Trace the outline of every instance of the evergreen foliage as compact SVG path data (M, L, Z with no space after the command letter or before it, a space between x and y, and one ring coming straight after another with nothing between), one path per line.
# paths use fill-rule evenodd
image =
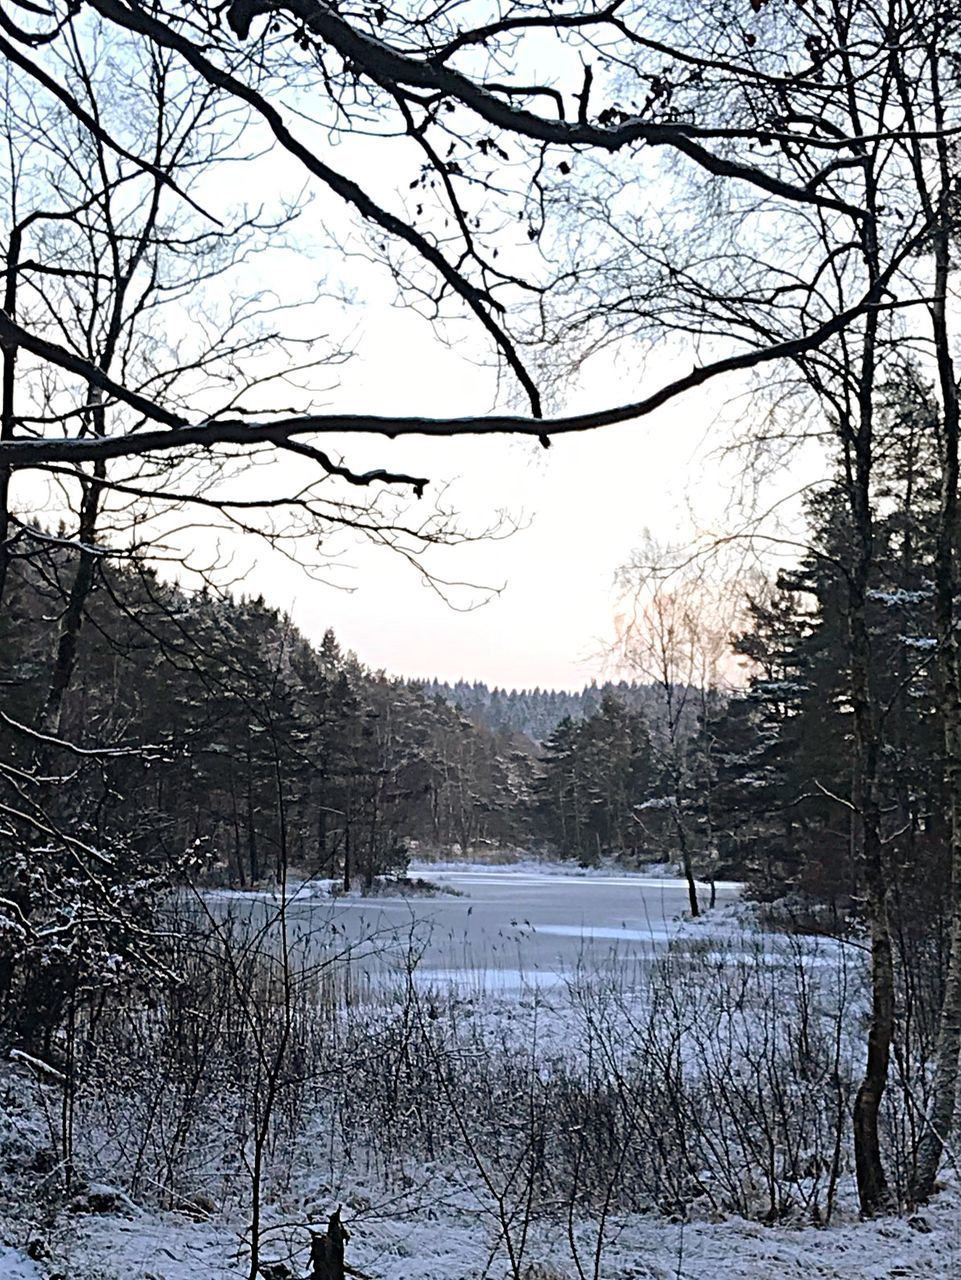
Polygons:
M477 681L459 680L453 683L430 680L418 684L428 694L441 697L493 731L523 734L540 743L547 740L566 716L576 721L592 718L599 710L605 698L610 694L628 708L656 718L657 700L649 686L627 681L592 683L577 691L546 689L505 689Z
M715 811L722 857L746 869L758 894L771 899L793 891L843 910L859 908L861 871L851 853L853 811L850 793L852 734L844 575L850 560L850 534L841 488L832 485L808 500L811 546L799 565L750 601L751 629L735 641L735 649L749 660L752 673L746 690L723 706L711 729L719 744ZM884 389L873 578L869 590L869 623L877 667L881 741L880 778L886 856L891 867L893 899L908 897L938 920L946 877L946 851L941 788L943 746L934 669L936 650L931 567L938 496L931 481L936 434L931 393L909 369L904 378Z

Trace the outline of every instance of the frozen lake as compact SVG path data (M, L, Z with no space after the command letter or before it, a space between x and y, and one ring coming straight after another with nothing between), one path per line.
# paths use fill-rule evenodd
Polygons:
M485 987L549 986L583 966L593 971L642 963L676 936L688 907L686 883L678 879L630 874L567 874L507 868L439 870L425 867L414 870L453 894L434 897L309 897L310 887L290 901L288 917L293 935L312 938L315 947L339 951L354 943L358 973L371 977L380 970L402 971L410 954L417 956L418 981L438 984L475 982ZM718 906L737 899L739 885L718 883ZM271 910L270 903L260 903L260 910ZM701 892L706 905L707 886Z

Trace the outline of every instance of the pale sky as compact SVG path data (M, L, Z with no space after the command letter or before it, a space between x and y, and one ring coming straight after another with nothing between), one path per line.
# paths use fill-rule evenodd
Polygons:
M603 652L614 636L614 574L648 526L663 541L684 540L698 524L716 525L728 494L718 463L707 460L720 394L714 390L691 395L648 419L583 436L557 438L548 452L530 441L499 438L431 441L362 439L344 444L345 461L357 469L384 466L432 477L428 496L449 483L444 502L463 514L467 528L485 528L503 511L524 526L509 538L432 550L428 564L438 576L502 589L489 603L465 613L447 605L395 554L357 542L337 544L343 556L332 576L345 590L314 581L281 556L248 539L236 545L236 564L247 571L243 589L262 594L274 605L289 610L306 635L317 642L328 625L367 664L400 675L483 680L493 685L576 688L611 673ZM321 189L299 224L294 247L253 265L255 287L267 280L286 299L333 274L328 286L356 294L330 331L348 330L359 356L337 372L340 385L316 409L460 416L503 408L491 371L470 363L469 355L485 349L475 322L458 322L453 351L442 343L423 319L390 305L392 287L382 268L336 250L351 234L339 203ZM405 157L403 139L389 149L354 137L336 149L336 162L363 180L393 209L406 198L410 172L420 172L420 152ZM617 368L598 362L566 399L567 410L624 402L676 375L665 355L644 369L628 354ZM248 198L251 172L244 166L212 177L210 195L217 207ZM264 189L295 188L304 174L274 151L253 167L264 175ZM518 230L518 253L534 252ZM460 604L478 596L462 590L452 594ZM683 349L683 369L692 364L692 353Z
M388 465L451 483L446 497L472 527L484 527L503 508L525 526L507 538L433 551L429 563L440 577L503 588L489 603L465 613L447 606L408 565L386 550L353 544L334 575L349 591L314 582L275 556L262 555L247 579L248 586L290 612L306 635L318 640L327 625L368 665L408 676L476 679L508 687L577 687L612 673L604 652L614 636L614 573L649 527L661 541L685 541L696 531L723 529L733 471L711 455L726 432L718 417L724 397L721 386L693 394L649 418L589 434L557 438L548 451L525 439L363 441L351 444L345 456L357 466ZM463 413L486 407L487 375L432 341L428 329L398 312L379 310L366 321L361 346L369 354L345 376L342 403L372 411ZM673 375L669 360L655 357L633 379L625 366L598 368L570 398L569 407L627 400ZM470 599L471 592L454 591L457 600Z
M649 528L660 542L683 543L695 534L729 529L725 512L736 470L715 455L742 405L726 402L744 387L727 380L686 396L648 418L589 434L556 438L547 452L531 441L507 438L387 441L369 437L342 443L346 463L357 469L385 467L432 477L429 494L445 488L445 504L461 513L467 529L488 528L502 511L522 526L512 537L432 550L428 565L438 577L500 589L488 603L467 612L448 606L400 556L356 541L336 544L341 556L331 576L342 589L315 580L251 537L225 546L243 577L241 590L263 594L272 605L290 611L300 630L317 643L328 626L367 665L405 676L474 679L501 686L574 688L614 673L605 654L615 632L614 574ZM358 356L330 376L331 392L313 410L460 416L504 407L491 371L472 364L469 357L482 348L475 325L462 321L454 330L454 349L441 342L423 318L390 305L392 287L381 268L330 245L349 234L342 210L323 191L298 225L297 241L255 260L233 288L272 291L284 302L328 288L356 293L329 331L347 331ZM618 365L604 358L588 364L560 407L569 412L635 400L691 367L695 353L685 342L661 350L645 362L640 353L622 349ZM289 164L273 152L256 164L210 175L211 194L218 209L241 203L251 190L292 188L303 173L279 181ZM324 332L339 303L326 302L303 317L311 335ZM374 169L384 196L404 190L399 173ZM296 490L310 464L289 459L279 464ZM365 143L353 142L338 154L363 169ZM210 536L201 527L183 534L184 542L201 548ZM478 593L455 589L455 603L469 603ZM262 482L261 472L242 481L248 492ZM337 455L337 441L323 440L324 448Z
M505 438L438 440L364 438L344 444L345 461L356 468L384 466L433 478L429 494L449 483L445 503L463 514L468 528L486 528L502 509L524 526L510 538L432 551L429 564L438 576L501 588L499 595L469 613L450 608L399 558L380 548L351 544L334 576L348 591L312 581L284 560L248 543L239 558L259 557L247 575L246 586L289 612L306 635L317 642L328 625L366 664L401 676L476 679L498 686L575 688L613 673L605 654L615 631L614 575L648 527L660 542L684 543L694 534L729 530L725 514L736 469L712 456L744 404L725 405L745 384L727 380L688 395L648 418L581 436L558 437L548 451L530 441ZM344 312L358 356L339 372L340 385L317 410L434 415L482 414L502 405L491 371L470 363L469 355L485 348L475 322L462 320L453 331L454 350L439 340L425 320L390 304L390 286L383 271L358 257L344 257L307 238L283 267L270 270L292 296L301 280L333 270L356 301ZM635 400L698 362L687 340L648 359L623 348L617 366L603 358L585 367L580 384L565 394L563 409L570 412ZM391 208L405 197L408 173L398 158L396 168L385 168L382 150L356 139L337 149L338 161L377 184ZM306 227L323 227L334 243L350 236L336 203L322 193L306 216Z

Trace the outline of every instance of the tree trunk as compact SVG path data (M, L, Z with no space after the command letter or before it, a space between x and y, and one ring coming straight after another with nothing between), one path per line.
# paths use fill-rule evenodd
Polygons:
M674 822L681 853L682 866L687 884L690 910L692 918L698 918L700 914L700 909L690 850L688 845L686 829L678 807L679 803L678 797L675 797L674 814ZM675 785L680 785L676 778Z
M861 1211L868 1215L892 1211L893 1205L882 1159L879 1130L879 1113L887 1081L894 1027L894 972L889 920L889 887L881 835L881 815L878 789L880 750L876 692L868 614L868 596L874 564L874 527L872 501L872 476L874 460L874 396L876 365L877 314L866 317L857 387L857 423L842 422L846 488L852 525L853 557L847 580L848 632L850 658L850 685L855 745L852 784L853 811L851 817L852 852L862 866L871 943L871 1007L865 1069L854 1103L853 1124L856 1175ZM873 216L864 225L862 249L873 286L877 278L877 246ZM869 182L868 207L874 211L876 194L873 179Z
M327 1230L324 1234L311 1233L311 1269L309 1280L345 1280L345 1247L350 1235L341 1223L339 1207L329 1219Z
M888 886L881 839L878 794L879 749L873 692L872 659L866 609L873 534L866 479L861 477L854 506L859 544L859 565L851 576L849 630L851 650L851 685L855 739L854 812L852 816L852 840L854 856L860 855L866 890L866 901L871 942L871 1008L865 1072L856 1096L853 1118L856 1173L860 1205L865 1214L890 1211L892 1204L882 1159L879 1136L879 1111L887 1081L894 1024L894 979L888 903Z
M853 1119L856 1177L860 1204L863 1212L871 1214L889 1211L893 1206L881 1155L879 1129L879 1111L887 1081L894 1020L894 983L892 949L888 922L887 899L882 870L880 842L873 839L865 847L865 862L874 864L868 875L868 905L871 927L871 978L872 998L865 1073L855 1099Z
M97 464L98 476L86 483L82 500L79 527L79 559L61 624L51 681L41 716L41 722L47 733L56 734L61 732L64 696L71 682L77 659L85 606L93 588L97 558L93 546L96 536L101 490L99 479L104 469L102 464Z
M879 1110L887 1082L894 1023L894 975L888 904L888 887L880 831L880 814L877 789L878 751L871 673L871 653L865 612L867 573L853 575L850 625L851 643L851 679L856 748L852 834L855 855L859 854L864 876L871 943L871 1005L865 1072L855 1100L853 1118L856 1175L861 1210L867 1214L891 1211L892 1202L882 1160L879 1135Z
M232 777L231 782L231 791L232 813L234 836L234 858L238 876L239 886L242 889L246 888L246 879L244 861L242 854L241 827L236 791L236 787Z
M855 1100L853 1118L856 1175L861 1210L868 1215L891 1210L892 1204L882 1160L879 1135L879 1111L887 1081L894 1024L894 975L888 904L888 888L881 838L877 782L879 753L874 709L870 643L866 615L867 582L870 559L870 516L862 510L865 537L862 544L860 572L851 574L849 631L851 650L851 687L855 733L855 772L853 790L852 837L853 852L861 863L865 883L867 911L871 942L871 1007L865 1072Z
M260 877L257 837L253 797L253 788L252 765L248 746L247 769L246 820L247 824L248 854L251 885L256 885Z
M951 859L950 946L946 982L939 1024L933 1083L925 1128L919 1144L911 1197L922 1202L932 1194L943 1149L952 1131L956 1112L961 1044L961 676L959 672L959 643L955 619L956 559L959 534L958 488L959 470L959 414L958 391L950 348L946 311L946 298L950 262L948 190L945 186L940 202L939 225L935 240L936 274L932 318L937 354L943 414L942 434L943 446L941 495L935 569L935 602L938 645L938 670L944 751L944 777Z
M2 345L2 385L0 389L0 441L11 441L14 435L17 346L13 342ZM0 603L3 599L10 556L10 529L9 490L11 470L8 465L0 468ZM7 249L3 310L12 320L15 316L18 275L22 236L22 229L18 225L12 229Z
M317 817L317 832L316 837L317 841L318 857L317 863L319 872L323 874L330 870L330 857L328 850L326 792L326 787L322 794L321 803L318 808Z

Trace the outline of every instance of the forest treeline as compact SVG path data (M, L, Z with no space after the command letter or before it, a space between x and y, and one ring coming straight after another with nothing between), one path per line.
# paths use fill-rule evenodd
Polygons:
M749 599L751 627L733 642L751 672L747 688L718 708L709 729L713 755L709 809L722 857L744 868L757 893L772 898L793 890L798 897L858 911L864 890L862 866L855 852L858 805L851 783L854 734L848 606L852 540L857 536L844 492L843 467L835 480L815 490L807 499L809 546L798 564L781 572L773 586ZM940 926L949 911L950 860L943 710L937 667L934 567L940 498L937 466L938 412L931 388L910 365L881 388L872 565L866 588L866 610L876 682L880 827L894 919L903 921L906 912L929 923L924 936L946 942Z
M851 532L841 491L828 484L809 498L810 549L800 562L749 596L750 628L730 641L744 663L746 683L735 690L621 681L574 692L493 690L481 683L415 683L370 670L328 631L316 646L265 601L186 592L138 562L101 558L54 725L46 714L65 654L57 625L74 552L37 530L15 562L3 624L4 750L25 769L54 752L65 770L72 758L55 741L99 754L75 758L54 798L94 846L126 846L149 865L192 869L242 887L275 875L280 864L370 887L375 876L404 868L412 848L441 853L512 847L593 864L610 855L640 860L686 859L697 878L744 877L766 899L789 895L849 912L861 894L858 861L851 855L851 723L844 580ZM880 662L882 807L891 868L936 898L947 877L941 732L931 664L934 650L930 567L938 496L931 481L931 392L913 375L886 389L870 623ZM49 741L22 731L41 724Z
M98 566L98 587L89 597L76 666L50 736L82 749L97 743L98 775L73 788L69 803L86 811L89 836L102 844L122 834L147 858L206 872L216 870L233 885L246 886L277 875L280 861L310 874L371 882L375 874L402 869L412 841L442 848L522 839L534 769L534 743L492 734L441 699L365 667L328 632L315 647L283 615L260 599L229 599L204 591L188 594L141 565L103 563ZM22 725L39 724L61 657L51 620L60 607L58 583L70 556L45 544L19 563L4 624L8 716ZM5 730L8 751L29 759L39 746L8 721ZM103 743L118 745L105 755Z
M188 593L139 562L100 558L82 626L65 647L61 617L73 552L37 530L12 568L2 629L5 711L0 731L13 768L57 761L64 774L46 799L96 847L125 848L146 865L245 887L276 876L280 865L370 888L376 876L403 869L413 849L439 854L509 847L592 862L609 855L667 857L670 848L637 820L642 805L661 802L669 789L654 690L626 683L572 693L504 694L503 703L538 708L554 727L542 744L526 733L492 728L477 706L457 707L436 684L420 685L367 668L328 631L315 646L284 615L260 599L223 597L208 591ZM8 837L22 848L28 833L11 829ZM24 860L33 876L47 855ZM60 675L66 661L72 662L69 682Z
M453 682L434 680L419 681L419 685L428 695L441 697L493 731L524 734L538 742L546 740L564 718L578 720L590 718L599 711L605 696L611 695L624 706L657 718L660 708L659 700L650 685L627 680L594 682L579 690L534 689L511 689L463 679Z

